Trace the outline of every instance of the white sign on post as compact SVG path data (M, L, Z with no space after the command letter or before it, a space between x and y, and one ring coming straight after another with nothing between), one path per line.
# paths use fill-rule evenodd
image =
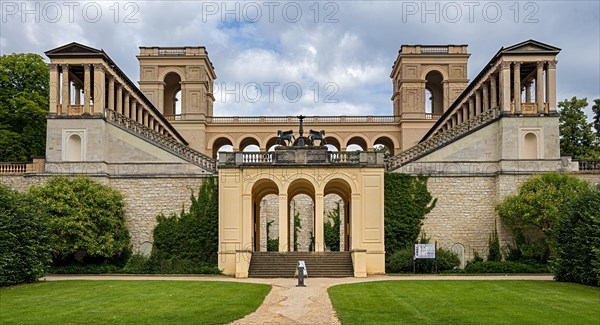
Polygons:
M436 248L436 244L415 244L415 250L414 259L435 259Z

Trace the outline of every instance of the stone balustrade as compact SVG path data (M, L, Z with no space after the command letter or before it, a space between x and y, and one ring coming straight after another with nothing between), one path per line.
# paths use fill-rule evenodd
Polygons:
M579 170L582 171L600 171L600 160L580 160L578 161L579 165Z
M296 116L214 116L206 118L208 122L214 124L255 124L259 123L278 124L297 124L298 120ZM371 123L383 124L390 123L390 124L397 123L397 119L393 116L310 116L303 119L305 123L354 123L358 124L362 123L366 124ZM166 119L171 121L178 120L186 120L185 116L181 114L174 115L165 115ZM432 119L432 114L426 114L414 113L420 115L416 116L406 116L410 118Z
M128 117L114 111L107 109L105 111L105 117L106 121L118 127L131 132L151 142L159 147L172 153L183 159L192 163L208 171L216 173L216 162L211 158L200 152L180 143L173 138L157 131Z
M45 163L45 159L42 157L34 157L32 162L6 162L0 163L0 175L12 176L17 175L23 175L29 173L40 173L44 172Z
M242 165L246 165L250 166L254 165L258 166L263 165L283 165L306 164L345 166L366 166L375 167L384 165L383 153L379 152L361 152L357 151L347 152L335 152L327 151L327 147L277 147L274 151L266 152L220 152L218 164L219 168L228 167L237 167Z

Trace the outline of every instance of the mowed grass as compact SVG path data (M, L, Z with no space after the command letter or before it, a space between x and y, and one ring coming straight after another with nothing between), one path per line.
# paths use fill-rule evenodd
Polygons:
M270 285L223 282L169 281L58 281L31 284L0 288L0 324L218 324L227 323L243 317L257 309L271 289Z
M600 324L600 288L567 283L544 281L387 281L340 285L329 288L329 295L339 318L344 325L353 324L531 324Z

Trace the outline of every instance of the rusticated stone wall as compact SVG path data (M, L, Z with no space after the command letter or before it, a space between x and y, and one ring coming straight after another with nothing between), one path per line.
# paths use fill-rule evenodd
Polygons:
M428 181L428 187L433 196L438 199L436 206L427 216L424 221L423 229L431 240L448 249L457 244L464 246L465 261L472 259L474 250L483 256L487 255L489 236L497 222L501 245L505 245L511 241L510 234L497 219L493 208L505 195L516 192L517 187L530 175L501 175L497 176L454 176L450 177L438 176L431 176ZM168 215L189 208L191 192L197 193L204 177L193 177L125 176L123 177L93 177L98 181L116 188L125 196L127 225L130 232L134 251L140 251L143 243L152 243L152 233L156 223L156 216L161 213ZM278 234L278 200L277 196L269 196L262 202L261 213L261 248L266 248L266 220L275 220L271 228L271 238L276 238ZM303 230L300 237L300 249L307 250L310 242L310 232L313 228L312 201L309 197L302 199L298 196L295 201L301 213ZM0 178L0 183L19 191L27 191L31 185L43 185L49 175L2 176ZM600 173L592 171L572 173L577 177L587 180L594 184L600 183ZM335 195L327 195L324 199L326 217L329 210L336 208L336 202L342 199ZM343 248L343 223L340 238ZM344 215L342 204L340 215Z

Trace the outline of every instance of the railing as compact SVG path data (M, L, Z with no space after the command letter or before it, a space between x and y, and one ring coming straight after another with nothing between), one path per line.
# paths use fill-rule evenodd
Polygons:
M21 175L26 173L27 169L28 163L24 162L12 162L14 163L8 162L10 163L0 163L0 175Z
M159 49L159 56L182 56L186 54L186 52L184 48L179 48L171 49L161 48L163 49Z
M249 124L264 123L277 124L298 123L298 120L296 116L214 116L207 119L209 123L218 124ZM304 123L348 123L352 124L375 123L395 123L395 120L394 116L310 116L304 118ZM173 120L177 120L179 115L168 115L167 119ZM427 118L427 116L422 116L422 118ZM431 114L428 118L430 119L431 119Z
M580 160L579 163L579 170L582 171L600 171L600 160Z
M356 151L352 151L350 152L328 152L328 158L330 162L335 163L358 163L360 160L360 152Z
M257 164L266 163L272 163L273 161L273 153L271 152L247 152L243 154L242 159L243 163L253 163Z
M406 150L395 156L389 158L387 166L388 170L394 170L427 154L451 142L455 141L458 137L489 123L499 117L499 110L491 109L484 113L479 115L444 132L437 134L426 140Z
M421 53L425 53L442 54L447 54L449 51L448 47L446 46L432 47L434 46L422 46L421 49Z
M142 137L152 143L176 155L181 158L190 162L204 169L212 172L216 172L216 161L202 153L176 141L175 139L164 135L134 120L116 112L105 108L105 117L108 122L121 128L132 132Z
M331 164L345 166L354 166L358 165L363 166L380 166L384 165L384 160L383 153L379 152L361 152L357 151L349 152L331 152L324 148L313 149L305 147L291 147L268 152L219 152L219 166L224 167L229 166L252 165L309 165L314 164L318 165L327 164Z

